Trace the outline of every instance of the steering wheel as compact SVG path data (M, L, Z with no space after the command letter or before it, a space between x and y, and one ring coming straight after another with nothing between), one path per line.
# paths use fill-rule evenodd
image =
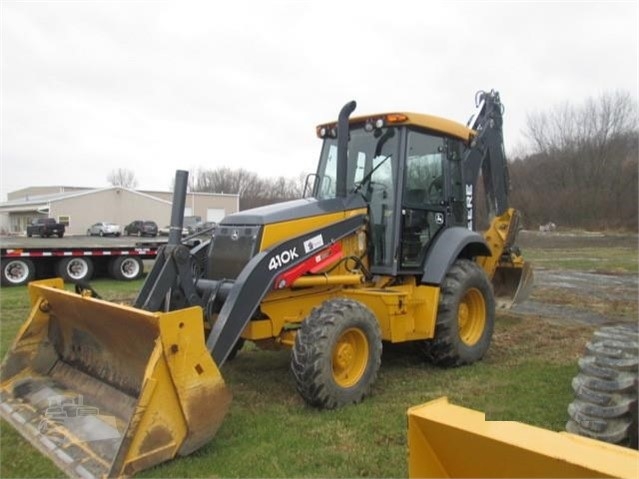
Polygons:
M435 203L441 200L443 195L443 176L439 176L432 181L428 187L427 192L427 196L430 203Z

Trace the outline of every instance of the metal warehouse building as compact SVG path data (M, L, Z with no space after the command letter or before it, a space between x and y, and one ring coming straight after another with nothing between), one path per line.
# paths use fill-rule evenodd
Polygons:
M67 225L67 235L84 235L91 224L102 221L118 223L123 227L134 220L153 220L161 227L169 224L171 207L172 193L155 191L140 191L119 187L110 187L99 189L92 189L76 187L52 186L48 187L31 187L12 192L7 195L8 200L0 205L0 229L9 234L23 234L31 220L40 217L51 217ZM203 221L220 221L225 215L239 211L239 194L188 193L185 211L185 216L200 216Z

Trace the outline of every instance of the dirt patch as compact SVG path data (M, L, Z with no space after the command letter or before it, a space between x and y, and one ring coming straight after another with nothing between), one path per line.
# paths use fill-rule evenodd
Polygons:
M570 324L598 325L637 321L637 294L639 283L637 275L631 274L606 274L575 271L534 269L535 280L531 296L524 302L513 307L509 313L516 315L542 317L554 322Z
M500 326L495 330L489 355L489 361L499 364L516 364L522 360L541 359L548 362L559 364L565 363L567 358L576 361L583 354L584 346L591 336L593 328L564 321L559 328L551 319L522 315L512 315L508 313L500 313Z

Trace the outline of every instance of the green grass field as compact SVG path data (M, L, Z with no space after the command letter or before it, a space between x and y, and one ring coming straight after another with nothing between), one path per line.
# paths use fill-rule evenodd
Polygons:
M222 368L223 375L234 396L231 409L216 437L209 444L190 456L157 466L139 475L147 477L407 477L406 411L409 407L446 395L453 403L484 411L492 420L516 420L554 430L563 430L567 416L566 408L572 399L571 380L577 370L577 360L594 328L567 323L560 325L540 317L524 317L502 312L497 315L493 344L484 360L471 366L453 369L440 369L420 360L410 347L385 348L378 380L373 389L373 395L360 404L333 411L318 411L307 406L297 394L289 368L289 351L261 351L249 345ZM59 477L62 473L3 422L0 441L0 477ZM29 310L26 288L2 288L0 300L1 314L1 352L3 357ZM142 282L126 283L101 280L91 284L107 299L122 302L131 301ZM636 262L637 252L624 250L614 264ZM590 270L590 265L570 263L567 267ZM531 250L527 255L543 259L543 251ZM599 252L607 257L610 252Z

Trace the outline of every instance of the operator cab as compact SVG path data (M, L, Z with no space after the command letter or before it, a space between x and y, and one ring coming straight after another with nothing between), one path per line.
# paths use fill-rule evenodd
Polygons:
M361 194L368 204L370 222L369 255L371 271L376 274L412 274L421 271L428 247L440 231L451 226L467 226L466 195L462 174L462 160L466 145L473 132L460 124L432 116L407 113L378 115L350 120L346 176L347 194ZM337 197L338 145L335 123L318 126L317 132L323 143L313 194L319 200Z

